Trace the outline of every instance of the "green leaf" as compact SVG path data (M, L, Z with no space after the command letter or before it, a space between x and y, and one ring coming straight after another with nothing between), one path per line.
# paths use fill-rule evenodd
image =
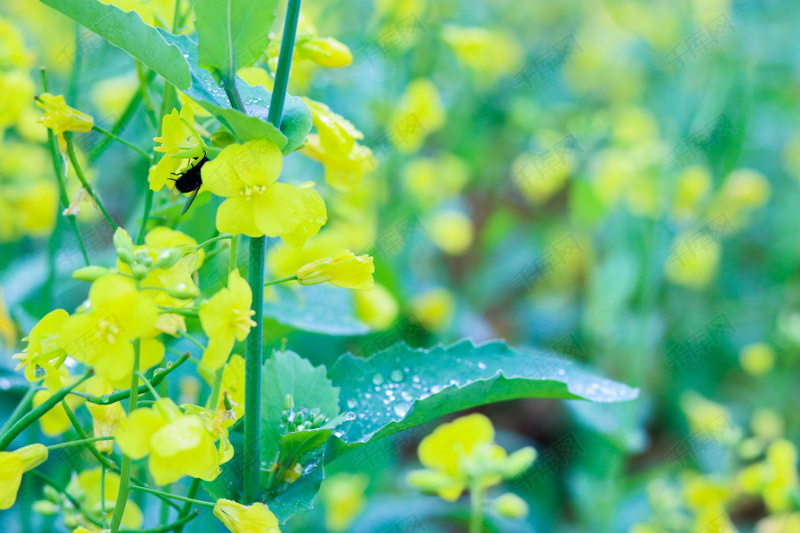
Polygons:
M210 71L218 81L240 68L249 66L265 52L269 43L269 30L275 18L275 9L278 0L195 0L195 26L198 37L199 64Z
M303 475L293 483L288 485L284 491L278 494L275 498L268 501L269 508L277 517L281 525L296 515L313 509L313 501L319 491L322 482L324 478L323 460L322 453L319 453L315 460L305 465Z
M369 328L355 316L352 294L348 291L337 287L321 285L314 286L294 287L274 286L279 299L273 302L265 301L263 316L271 318L280 324L287 325L302 331L341 336L362 335L369 333Z
M130 54L182 91L190 86L191 80L189 68L186 59L179 48L167 42L159 31L145 23L137 13L124 11L112 5L103 4L97 0L40 0L45 4L61 12Z
M271 97L271 93L261 86L252 87L237 76L236 84L247 111L246 115L232 108L224 89L220 87L210 73L199 66L197 44L190 37L183 35L177 36L161 30L161 33L165 40L178 46L187 59L191 73L191 85L183 92L211 113L242 141L261 139L269 139L283 150L284 155L293 151L302 145L312 126L312 116L307 106L300 98L287 95L284 107L280 131L267 121Z
M281 447L281 440L287 431L282 420L284 400L287 394L292 395L295 407L311 409L317 408L331 419L335 419L339 413L339 389L333 386L327 375L326 368L322 366L314 367L309 361L290 351L276 352L264 363L262 374L262 397L261 452L262 462L273 463ZM298 440L307 436L299 435Z
M636 399L638 390L608 379L594 376L577 364L545 352L508 347L502 340L476 345L470 340L463 340L446 347L439 345L429 349L414 349L404 344L398 344L364 359L347 354L339 358L330 373L334 385L340 387L340 406L357 413L356 420L343 425L340 439L347 444L362 443L384 437L444 415L485 404L520 398L584 399L599 402L615 402Z

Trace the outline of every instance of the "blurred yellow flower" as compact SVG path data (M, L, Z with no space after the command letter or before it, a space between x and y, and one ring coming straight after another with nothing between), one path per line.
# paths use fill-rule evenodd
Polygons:
M217 195L227 198L218 208L216 223L218 231L247 235L251 237L268 236L273 237L291 232L305 220L306 212L303 194L291 185L277 182L282 166L282 154L277 146L266 140L256 140L241 145L234 144L224 148L215 159L205 164L202 169L203 187ZM311 216L318 216L315 211Z
M24 37L20 31L6 19L0 17L0 70L25 69L30 68L35 56L26 49Z
M340 287L358 290L372 291L374 284L373 275L374 269L373 257L366 255L356 256L349 250L341 250L336 256L320 259L299 268L296 275L299 283L303 285L311 285L329 282Z
M122 451L132 459L137 460L149 455L149 469L156 483L162 485L172 483L187 475L208 481L212 481L218 476L220 463L214 435L209 432L203 421L198 415L190 413L184 414L170 399L160 399L155 402L153 408L140 408L133 411L117 428L116 441Z
M309 60L324 67L335 68L347 66L352 63L353 57L348 47L339 41L331 37L319 37L313 36L297 40L295 53L301 58Z
M433 158L425 157L416 158L409 161L403 169L402 174L405 190L414 197L417 203L426 208L435 206L444 201L453 198L458 194L469 179L469 170L465 162L455 155L444 152Z
M116 386L124 387L132 372L134 351L131 341L141 338L140 367L142 371L160 362L164 354L164 345L152 338L142 338L145 334L153 331L158 317L158 308L152 301L136 289L133 280L116 274L111 274L100 278L92 284L89 294L90 308L87 312L71 315L59 328L59 341L62 348L75 359L94 368L97 375L107 378Z
M208 300L202 303L200 307L199 316L202 327L209 339L202 361L212 371L222 367L225 363L232 350L236 340L243 341L247 336L251 328L257 324L251 319L255 312L251 309L252 301L252 293L249 285L241 276L237 270L232 270L229 275L227 288L223 288Z
M512 34L502 29L489 29L481 27L463 27L448 25L442 31L443 40L452 48L460 62L473 71L477 82L480 87L488 87L494 84L499 77L512 74L520 68L523 56L523 49Z
M213 510L214 514L225 526L231 533L280 533L278 518L273 514L265 504L258 502L247 507L235 501L219 498Z
M765 205L770 196L771 188L767 178L760 173L750 169L736 169L726 176L720 189L715 196L710 206L707 217L711 220L718 218L725 218L727 223L721 227L735 233L747 220L747 215L752 211Z
M39 422L42 433L49 437L54 437L62 434L72 427L71 422L62 404L58 403L40 418ZM34 395L32 401L33 408L37 407L49 399L55 391L45 390L38 390ZM67 404L73 411L83 403L83 398L73 395L67 395L66 400ZM62 382L67 385L71 380L65 377Z
M393 295L382 284L376 283L372 291L359 291L354 294L355 310L356 316L374 330L382 330L386 329L394 322L398 315L399 311L399 307L397 302Z
M511 166L511 176L514 183L519 189L527 200L536 205L541 205L545 203L562 190L573 170L572 158L565 154L558 154L552 149L540 154L529 152L521 154L514 159Z
M780 413L773 409L761 408L754 411L751 417L751 428L754 435L763 441L770 442L779 438L785 432L785 425L784 420Z
M441 333L449 327L452 321L454 314L456 302L455 298L452 292L445 288L432 288L414 297L411 302L411 309L414 316L425 328L431 331Z
M37 99L37 105L46 112L38 122L48 128L53 130L56 135L60 135L67 131L81 132L86 133L91 131L94 124L94 120L91 116L81 112L67 105L63 96L57 96L47 93L42 93Z
M701 289L705 287L715 278L721 253L721 246L714 236L697 230L683 232L675 237L666 260L664 271L666 278L673 283L694 289Z
M0 71L0 134L6 128L17 122L34 97L35 91L35 86L33 81L30 76L26 72L19 70L13 70L5 72Z
M34 327L26 338L28 346L20 353L16 354L12 357L20 361L15 370L20 370L24 368L24 373L27 380L32 382L38 379L36 372L37 366L43 369L45 376L57 377L58 370L67 354L59 344L58 333L62 325L70 315L63 309L56 309L43 317Z
M685 414L690 431L695 435L700 436L721 444L728 445L736 444L741 437L741 431L734 423L730 413L723 405L710 401L694 391L687 391L681 394L679 402L681 409Z
M431 80L420 78L410 82L400 99L399 104L392 117L388 136L391 143L402 153L415 153L420 149L428 136L443 126L446 119L445 109L438 90Z
M363 474L338 473L325 479L321 486L319 496L325 511L325 524L328 531L335 532L343 532L347 530L364 508L367 500L365 495L365 491L369 483L369 478Z
M139 89L139 83L135 73L126 73L126 74L103 80L93 84L91 90L91 99L101 114L105 116L105 120L101 118L101 122L115 123L117 117L121 116L128 104Z
M743 347L739 354L739 362L743 369L749 374L755 376L760 376L769 372L774 366L776 357L773 349L769 344L763 343L754 343Z
M67 487L67 492L77 499L85 509L97 512L100 517L101 501L105 500L107 513L106 520L110 522L113 514L113 507L118 495L120 484L120 476L116 473L106 471L103 484L101 467L81 471ZM134 501L130 500L126 504L121 523L127 529L138 529L142 526L144 518L141 510Z
M11 317L3 296L2 288L0 288L0 341L1 339L5 348L10 349L15 345L17 338L16 331L16 327ZM18 365L17 370L20 368Z
M493 500L491 504L492 509L501 516L506 518L517 519L525 518L529 512L529 506L522 498L512 493L506 493Z
M494 429L490 420L482 414L472 414L454 420L439 427L421 441L418 450L418 456L425 470L412 471L408 477L409 483L423 490L435 492L442 498L449 501L455 501L466 488L483 489L500 483L504 478L509 479L517 476L529 467L535 458L535 451L531 448L522 448L509 457L503 448L494 443Z
M707 167L699 165L694 165L687 168L680 173L676 179L676 186L675 195L673 203L673 216L679 221L684 221L691 220L697 217L701 204L708 194L712 186L712 177L710 171Z
M474 230L471 218L461 211L453 209L445 209L432 214L426 224L427 234L436 246L449 255L462 255L468 250L473 240Z
M48 456L48 449L43 444L32 444L11 452L0 452L0 510L6 510L14 505L21 481L22 474L31 470L45 461Z
M118 426L127 416L120 402L109 405L101 405L90 402L86 402L86 406L93 418L93 431L95 437L99 437L114 436ZM100 397L104 395L109 395L113 393L115 389L110 381L100 376L94 376L83 383L83 392ZM100 441L90 444L96 447L98 451L106 453L111 453L113 448L113 441L108 440L106 441Z

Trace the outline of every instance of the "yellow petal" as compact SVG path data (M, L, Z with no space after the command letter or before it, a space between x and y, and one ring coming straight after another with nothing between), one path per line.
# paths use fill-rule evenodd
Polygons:
M327 221L327 212L325 204L323 200L314 187L313 181L304 184L297 189L301 195L305 209L305 211L302 221L290 232L281 234L282 241L295 248L302 249L306 241L318 233L320 229Z
M23 471L22 466L22 462L18 456L10 452L0 452L0 510L4 510L8 509L14 505L21 481Z
M302 222L305 215L305 205L301 193L293 186L282 183L273 183L259 198L255 198L255 223L261 233L270 237L274 237L292 231Z
M255 203L238 194L227 198L219 207L217 212L216 223L217 230L222 233L227 232L236 235L243 234L252 237L259 237L264 235L255 224Z
M116 437L116 441L123 453L134 459L140 459L151 453L151 437L161 428L166 425L167 421L158 410L147 408L139 408L130 413L127 419L118 426Z
M278 519L264 503L256 503L250 506L245 506L231 500L219 499L214 508L214 515L233 533L280 533Z
M418 448L418 453L421 463L428 468L439 468L452 475L459 471L459 455L468 455L481 445L492 443L494 436L494 429L490 420L482 414L471 414L440 426L432 433L423 439Z

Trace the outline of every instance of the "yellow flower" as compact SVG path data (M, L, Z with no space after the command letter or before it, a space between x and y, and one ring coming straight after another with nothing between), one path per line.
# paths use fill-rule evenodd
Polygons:
M67 492L77 499L85 509L97 517L101 517L101 501L105 499L107 512L106 520L110 522L113 514L113 507L118 495L120 483L120 476L113 472L106 472L103 487L101 467L81 471L67 487ZM124 511L121 523L126 529L139 529L143 523L143 515L136 503L129 499Z
M18 68L25 69L30 68L32 62L35 56L28 51L25 46L25 41L22 33L7 20L0 18L0 69L7 70Z
M45 110L45 114L38 122L51 129L56 135L60 135L67 131L81 132L86 133L91 131L94 124L92 117L73 108L67 105L63 96L57 96L47 93L42 93L37 100L37 104L41 109Z
M59 344L58 339L58 332L62 324L69 316L65 310L57 309L44 316L34 327L27 338L28 346L21 352L12 357L20 361L15 370L25 369L25 376L28 381L33 381L37 380L36 371L37 366L42 368L47 376L55 376L66 354Z
M311 285L329 282L337 286L345 288L370 291L374 286L373 274L374 270L373 258L368 255L356 256L349 250L342 250L334 257L323 258L303 266L297 272L298 282L303 285Z
M184 106L179 113L176 108L162 119L162 136L154 138L154 141L161 144L153 149L157 152L164 153L171 158L184 159L201 157L204 153L202 140L198 135L195 127L194 114L191 106Z
M676 191L673 206L673 212L676 219L681 220L688 220L696 217L701 203L711 189L712 183L712 177L710 172L705 166L695 165L687 168L677 177L676 184Z
M359 291L354 294L356 316L374 330L385 330L394 322L398 315L399 307L397 302L392 294L381 284L375 283L373 291Z
M798 453L796 446L790 441L785 439L778 439L767 448L766 457L766 463L771 469L763 490L764 503L771 512L786 511L792 508L793 494L799 486L797 469Z
M441 332L447 329L452 321L455 309L456 302L453 293L445 288L433 288L414 297L411 302L411 306L412 312L417 320L427 329L434 332Z
M535 458L535 451L531 448L524 448L508 456L504 449L494 443L494 429L490 420L482 414L471 414L440 426L432 433L423 439L418 448L418 454L420 461L426 470L412 472L409 476L409 483L423 489L435 492L442 498L449 501L455 501L467 487L476 485L485 488L498 484L504 478L514 478L528 468Z
M43 444L33 444L11 452L0 452L0 510L6 510L14 505L21 481L22 474L31 470L45 461L48 456L48 449Z
M461 255L466 252L472 242L474 233L472 221L467 215L460 211L452 209L447 209L435 213L429 220L427 225L428 235L435 245L449 255Z
M719 443L729 445L739 441L741 434L739 428L735 426L728 410L722 405L708 400L694 391L687 391L680 396L680 406L686 417L690 431L695 435L702 436Z
M252 292L247 282L243 279L237 270L233 270L229 276L227 288L223 288L208 300L202 303L200 307L199 316L202 327L209 339L207 348L203 355L203 362L211 371L216 370L224 365L231 351L236 340L243 341L252 327L257 324L251 318L255 312L251 310L252 300Z
M93 431L95 437L114 436L118 426L126 417L125 411L119 402L109 405L102 405L86 402L86 406L93 418ZM110 381L100 376L94 376L83 384L83 392L97 396L101 396L113 393L114 388ZM110 440L106 441L99 441L93 444L99 452L111 453L113 446L113 442Z
M316 235L327 220L327 210L324 202L314 187L314 182L307 182L298 187L297 189L301 196L305 209L305 213L301 222L291 231L281 235L281 239L289 245L295 248L302 249L308 239Z
M339 41L331 37L311 37L311 38L300 40L296 46L296 54L300 57L311 61L325 67L332 68L337 68L351 65L353 57L348 47Z
M50 437L61 435L72 427L71 422L62 404L58 403L39 419L40 426L43 433ZM68 372L65 367L62 367L51 376L49 376L45 382L48 386L48 390L37 390L33 397L32 402L34 409L49 399L53 393L64 386L74 383L75 379L70 377ZM75 395L67 395L66 400L67 404L73 411L85 402L82 397Z
M325 180L333 188L344 191L349 190L356 186L364 175L375 168L376 163L369 148L361 145L357 141L363 138L363 134L349 121L334 112L326 105L307 98L303 98L312 113L314 126L317 130L317 135L308 135L308 143L302 152L307 156L322 163L325 168Z
M278 518L273 514L265 504L258 502L249 506L245 506L234 501L225 499L218 499L213 511L215 516L233 533L280 533Z
M676 236L674 240L664 268L666 278L672 282L693 289L701 289L705 287L715 278L721 253L721 246L714 236L696 231L686 231Z
M245 389L245 360L241 355L233 354L225 366L223 372L223 376L220 390L222 394L226 393L230 404L232 408L231 419L231 424L242 417L244 413ZM204 378L210 383L213 379L213 373L203 364L199 369ZM219 401L223 402L222 395Z
M135 288L133 281L120 275L112 274L100 278L92 284L89 294L90 307L87 312L70 316L59 328L59 343L73 358L94 368L97 375L107 378L116 386L124 387L132 372L134 350L131 341L142 338L145 334L153 331L158 315L158 307ZM156 364L163 358L164 346L154 338L144 338L141 343L140 368L144 370Z
M169 399L160 399L155 402L153 408L140 408L133 411L117 428L116 441L122 451L132 459L137 460L149 455L149 468L156 483L162 485L172 483L187 475L209 481L214 480L219 474L219 458L214 436L208 430L202 419L195 414L189 413L185 414Z
M746 222L747 215L752 211L765 205L770 196L771 188L767 178L760 173L750 169L736 169L726 176L722 186L716 195L709 209L707 217L712 220L718 217L724 217L729 225L733 226L733 232Z
M392 118L389 139L398 151L405 153L414 153L420 149L428 135L441 128L444 124L446 118L445 111L437 88L429 79L416 79L409 83Z
M366 503L365 491L369 482L368 476L361 474L355 474L339 473L325 479L321 486L319 496L325 511L325 523L328 531L335 532L347 531L351 524L364 508Z
M216 226L219 231L256 237L267 235L273 237L291 232L303 221L306 214L303 194L291 185L277 182L282 166L282 154L277 146L266 140L255 140L242 145L236 144L228 146L213 160L205 164L202 169L203 184L210 192L227 198L220 206L217 213Z
M774 366L776 356L774 351L770 345L765 343L754 343L744 347L739 354L739 362L743 369L749 374L753 376L760 376L769 372Z

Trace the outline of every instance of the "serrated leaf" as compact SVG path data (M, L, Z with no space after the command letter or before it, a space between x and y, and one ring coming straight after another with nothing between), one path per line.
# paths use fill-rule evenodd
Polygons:
M275 18L275 9L278 0L195 0L194 6L195 16L195 26L198 37L199 64L210 71L218 81L232 68L235 72L239 68L249 66L265 52L269 43L269 30Z
M126 12L112 5L107 5L95 0L40 0L45 4L61 12L130 54L181 90L187 89L192 81L187 60L179 48L167 42L159 31L145 23L139 15L132 11Z
M247 111L247 115L231 108L227 95L209 72L199 66L197 44L190 37L183 35L176 36L164 31L160 31L165 40L178 46L186 57L191 73L191 85L183 92L216 117L231 131L243 141L262 139L268 139L281 148L285 155L302 145L312 126L312 116L307 106L300 98L287 95L283 111L280 131L267 121L271 97L271 93L261 86L251 86L237 76L236 84Z
M316 333L341 336L367 334L369 330L368 326L356 318L352 294L348 291L334 286L316 285L300 287L286 287L276 286L275 291L278 296L277 301L265 301L263 315L272 319L281 324L290 326L299 330Z
M262 373L262 396L261 453L262 461L266 463L273 462L279 451L281 439L285 431L282 420L283 406L286 395L291 393L296 407L304 407L308 409L319 408L322 413L333 419L339 415L339 389L333 386L327 375L326 368L322 366L314 367L309 361L290 351L276 352L265 361Z
M384 437L444 415L485 404L520 398L584 399L599 402L614 402L632 400L638 396L638 390L602 377L596 377L576 363L539 351L508 347L502 340L476 345L470 340L463 340L446 347L439 345L429 349L414 349L404 344L398 344L364 359L347 354L339 358L330 373L334 385L340 387L340 402L342 409L354 411L357 415L355 420L343 425L339 437L345 444L362 443Z

